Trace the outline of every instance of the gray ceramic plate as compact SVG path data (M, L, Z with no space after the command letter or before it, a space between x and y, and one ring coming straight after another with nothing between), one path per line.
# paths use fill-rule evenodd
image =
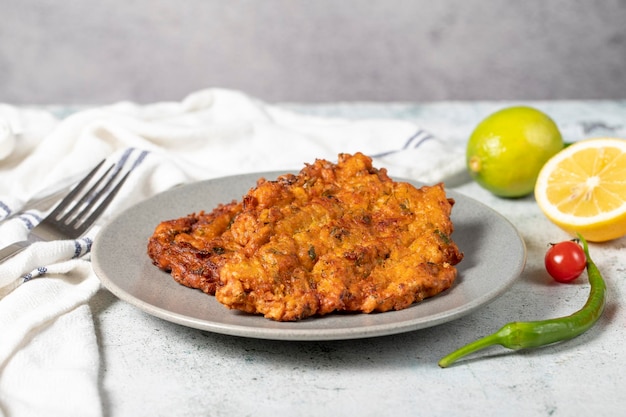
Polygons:
M404 310L374 314L336 314L294 322L275 322L264 318L227 309L210 296L177 284L169 275L153 266L146 252L147 242L157 224L164 220L176 218L202 210L210 210L218 204L240 198L254 185L260 176L273 180L280 172L242 175L204 181L178 187L155 196L129 209L108 223L98 234L92 249L92 260L95 271L105 287L121 299L152 315L182 325L218 333L255 338L283 340L327 340L364 338L417 330L450 321L472 312L502 294L522 272L526 259L526 250L523 240L510 222L493 210L466 196L448 190L448 195L456 200L452 216L455 227L453 238L464 253L464 260L458 265L459 275L453 287L444 293L416 304Z

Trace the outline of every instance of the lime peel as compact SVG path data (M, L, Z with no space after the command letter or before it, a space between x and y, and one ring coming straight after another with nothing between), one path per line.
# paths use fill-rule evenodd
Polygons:
M466 153L467 170L477 183L494 194L503 197L522 197L532 193L537 177L544 163L564 147L562 136L554 121L544 113L531 107L523 106L506 107L493 113L480 122L472 133L468 142Z

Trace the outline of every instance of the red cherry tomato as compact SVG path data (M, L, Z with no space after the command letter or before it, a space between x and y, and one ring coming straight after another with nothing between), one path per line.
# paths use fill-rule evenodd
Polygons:
M545 259L545 266L548 273L558 282L569 282L577 278L584 270L586 266L586 258L583 250L579 244L574 241L564 241L559 243L551 245L546 254Z

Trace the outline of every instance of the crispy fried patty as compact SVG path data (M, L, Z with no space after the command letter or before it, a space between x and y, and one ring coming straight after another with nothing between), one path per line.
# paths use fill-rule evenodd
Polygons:
M464 257L451 238L453 227L450 216L454 201L446 197L443 184L418 188L410 184L391 180L384 169L375 169L369 157L359 153L354 155L340 154L336 164L323 160L305 166L298 175L286 174L270 182L263 178L241 200L221 205L210 212L200 212L159 224L148 242L148 253L155 265L170 273L177 282L215 296L225 306L280 321L291 321L338 311L367 313L401 309L448 289L457 277L456 265Z

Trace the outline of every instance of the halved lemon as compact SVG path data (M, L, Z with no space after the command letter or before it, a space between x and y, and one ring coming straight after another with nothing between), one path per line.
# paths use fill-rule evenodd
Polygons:
M535 198L540 208L551 221L572 235L580 232L586 240L598 242L611 240L626 235L626 140L614 138L595 138L577 142L564 149L551 158L541 169L535 187Z

